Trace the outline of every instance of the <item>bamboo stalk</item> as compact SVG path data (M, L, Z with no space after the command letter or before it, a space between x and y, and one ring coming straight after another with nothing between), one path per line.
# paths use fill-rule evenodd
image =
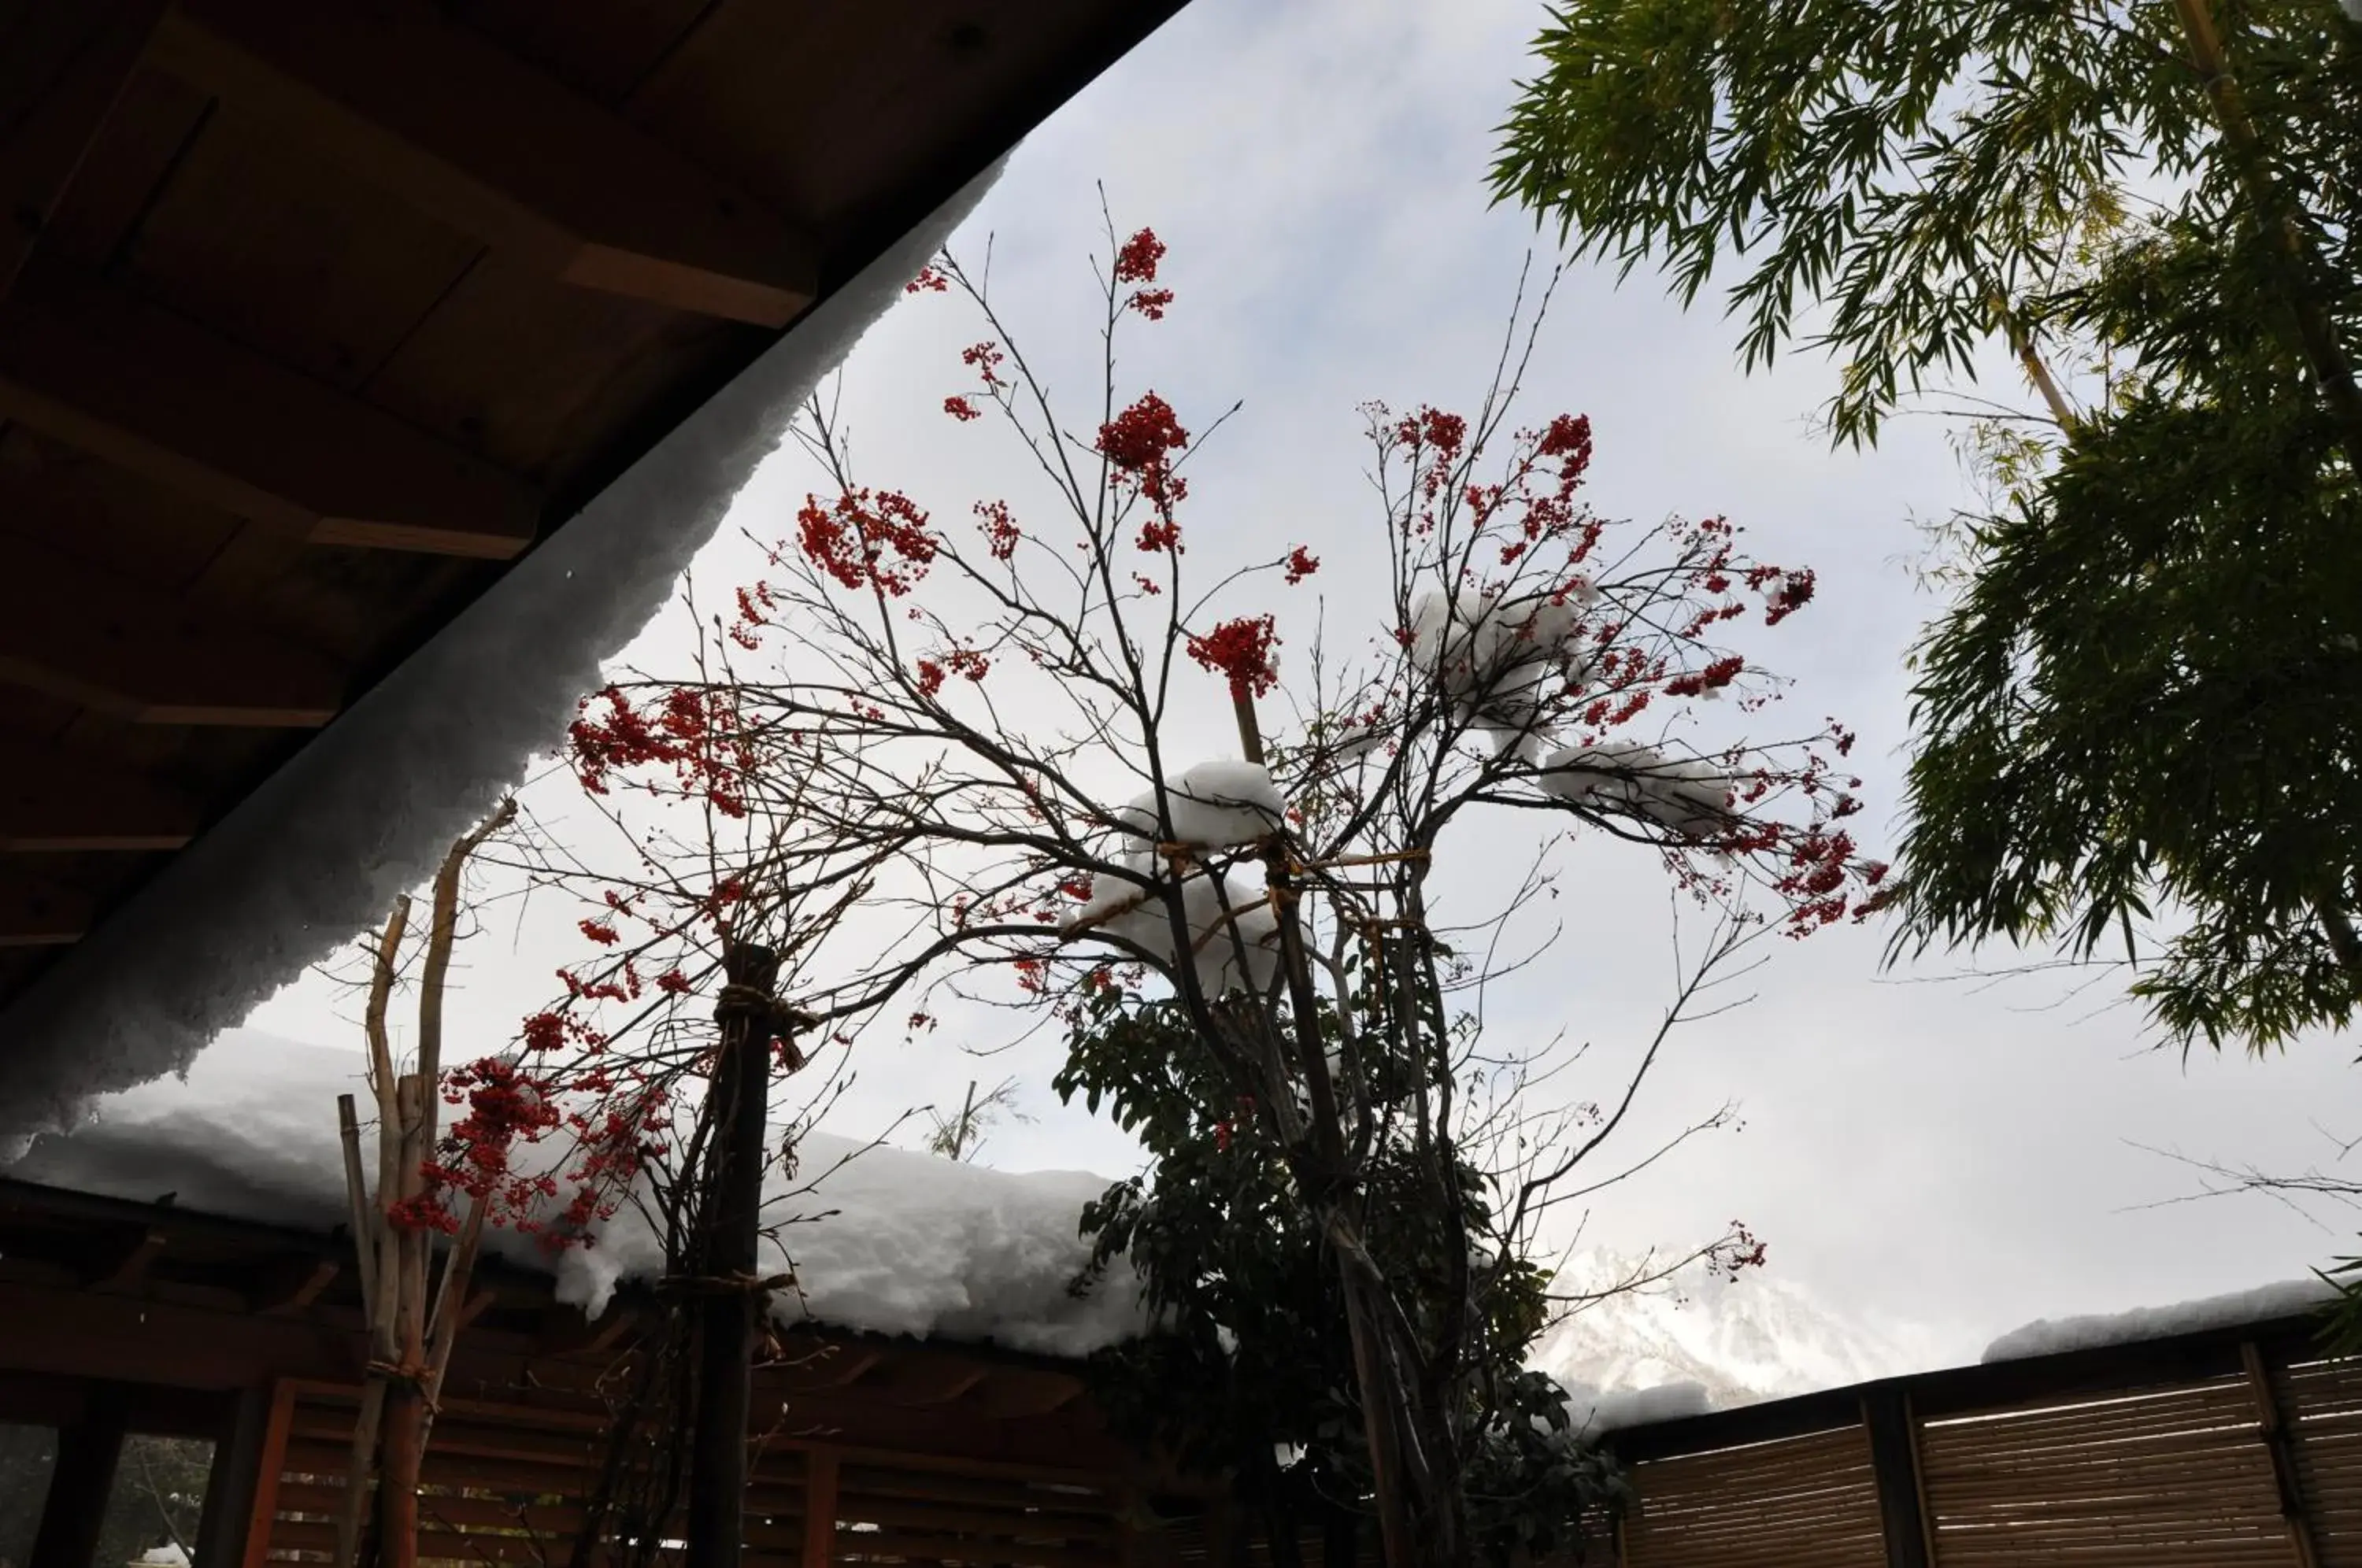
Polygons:
M338 1097L337 1109L348 1203L348 1216L365 1316L375 1297L377 1227L373 1220L360 1154L359 1126L355 1097L346 1093Z
M2362 392L2337 339L2334 323L2316 295L2310 276L2312 259L2271 177L2263 143L2229 63L2208 0L2175 0L2193 63L2233 153L2239 178L2280 273L2284 304L2291 315L2299 347L2326 404L2344 425L2348 464L2362 470Z
M395 1346L391 1370L380 1373L385 1405L378 1500L380 1568L414 1568L416 1554L417 1496L423 1453L423 1390L417 1383L423 1360L427 1233L414 1223L389 1229L396 1244ZM430 1098L424 1077L414 1073L402 1077L396 1088L401 1127L397 1145L406 1154L413 1149L426 1116L425 1103ZM396 1189L405 1202L420 1195L419 1161L404 1157L398 1171Z
M431 1317L430 1338L425 1366L425 1409L420 1438L422 1452L438 1408L442 1386L454 1346L474 1268L480 1252L486 1209L484 1194L472 1195L469 1209L446 1265Z
M2036 387L2062 432L2072 433L2077 424L2076 418L2047 367L2020 325L2006 298L1996 288L1989 296L1990 304L2030 382Z

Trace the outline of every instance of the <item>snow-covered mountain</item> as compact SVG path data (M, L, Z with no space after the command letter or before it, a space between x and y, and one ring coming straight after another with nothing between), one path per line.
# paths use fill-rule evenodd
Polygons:
M1671 1280L1584 1306L1551 1328L1534 1347L1529 1364L1553 1375L1572 1390L1613 1395L1694 1385L1685 1398L1655 1401L1641 1419L1701 1407L1721 1408L1925 1369L1930 1352L1916 1334L1891 1334L1844 1318L1796 1282L1750 1270L1733 1282L1699 1270L1685 1271ZM1563 1290L1598 1290L1647 1271L1637 1258L1595 1253L1574 1259L1558 1277Z

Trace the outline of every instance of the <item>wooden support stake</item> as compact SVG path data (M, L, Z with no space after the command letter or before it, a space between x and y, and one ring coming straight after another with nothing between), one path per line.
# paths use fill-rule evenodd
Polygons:
M728 987L721 1008L722 1038L710 1093L716 1097L703 1235L695 1271L706 1294L697 1305L697 1379L686 1530L685 1568L739 1568L746 1483L752 1366L763 1293L753 1286L757 1270L762 1175L767 1163L766 1118L773 1029L764 1010L771 1005L778 970L778 955L754 944L734 944L723 957Z

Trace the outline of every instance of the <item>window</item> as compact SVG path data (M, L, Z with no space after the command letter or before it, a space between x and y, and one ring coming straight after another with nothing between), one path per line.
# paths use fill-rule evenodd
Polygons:
M99 1542L90 1568L128 1568L132 1564L188 1565L193 1552L215 1445L210 1440L134 1434L125 1437L110 1490Z
M50 1427L0 1423L0 1568L26 1568L39 1523L57 1453L57 1432Z

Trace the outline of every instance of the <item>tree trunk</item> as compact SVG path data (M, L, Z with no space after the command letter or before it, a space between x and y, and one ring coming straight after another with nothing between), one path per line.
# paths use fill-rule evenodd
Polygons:
M770 1005L778 967L776 954L760 946L740 943L726 953L722 1037L711 1092L716 1097L704 1204L704 1239L697 1267L697 1386L691 1448L685 1568L736 1568L741 1553L752 1362L762 1295L756 1287L771 1039Z
M1275 845L1265 854L1267 883L1277 923L1282 962L1296 1021L1297 1053L1311 1104L1310 1146L1319 1178L1306 1196L1333 1242L1343 1291L1386 1568L1422 1568L1432 1559L1421 1551L1412 1527L1414 1513L1426 1514L1405 1486L1402 1443L1410 1424L1407 1389L1385 1344L1381 1304L1374 1302L1353 1254L1360 1251L1358 1228L1339 1199L1349 1166L1319 1025L1318 999L1303 942L1285 850ZM1245 759L1260 765L1266 759L1252 695L1233 685L1234 711ZM1271 1086L1275 1096L1292 1093L1285 1082Z

